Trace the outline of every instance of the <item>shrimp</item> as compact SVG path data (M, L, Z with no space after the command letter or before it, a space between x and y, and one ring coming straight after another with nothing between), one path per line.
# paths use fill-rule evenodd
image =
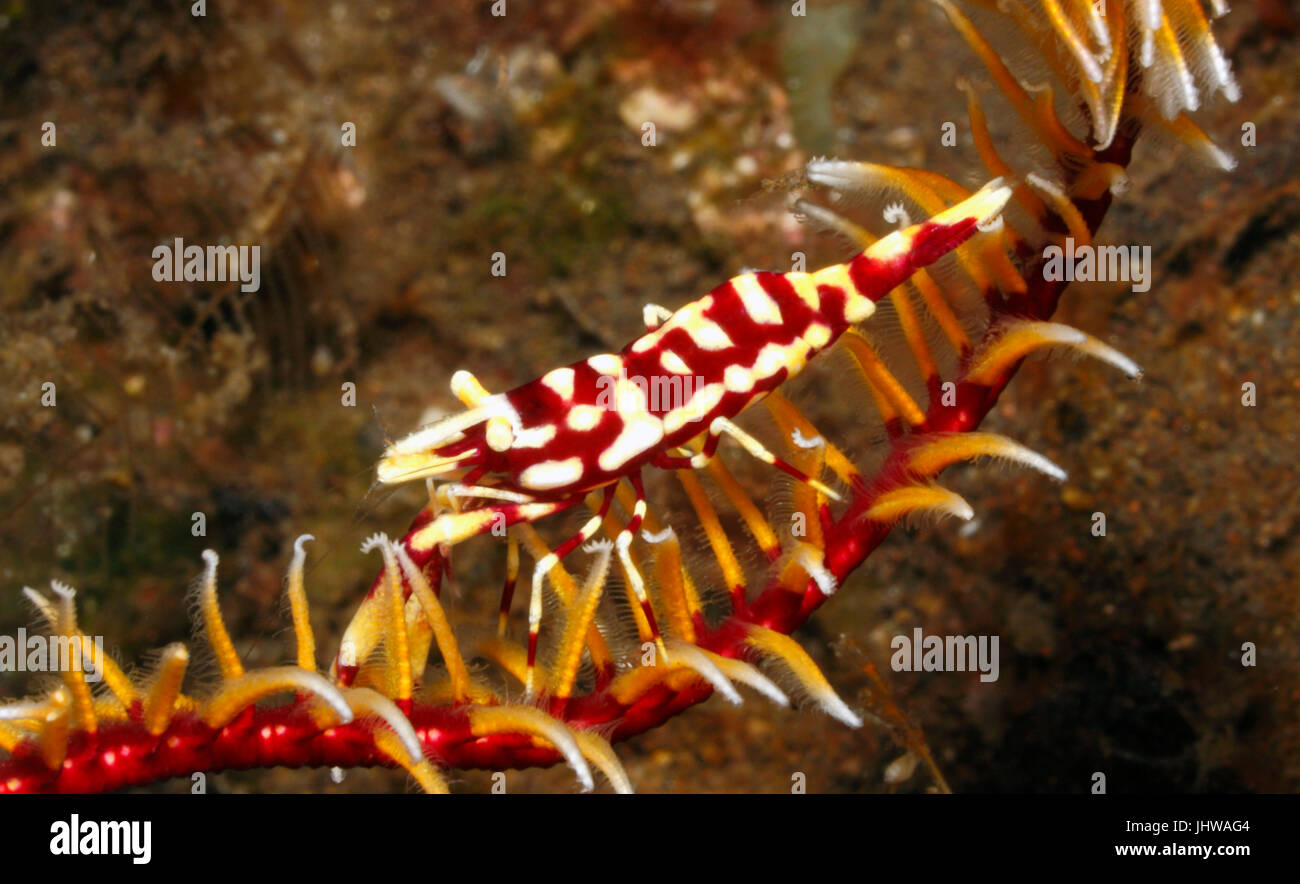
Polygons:
M571 537L536 562L530 602L526 692L535 695L534 673L544 578L563 558L598 532L621 479L628 479L636 496L630 517L614 544L660 655L668 658L644 585L628 551L647 512L642 469L701 469L715 454L722 436L730 436L753 456L838 500L836 492L775 455L733 420L798 373L851 326L869 320L877 302L912 275L997 221L1013 190L997 178L965 200L922 223L892 233L847 261L812 272L754 272L736 276L674 312L653 304L644 309L646 332L617 353L603 353L555 370L504 393L490 394L469 371L456 372L450 386L466 410L420 429L388 446L378 466L378 482L388 485L422 478L451 480L438 487L439 498L473 504L438 515L408 539L413 550L450 546L491 529L537 520L576 506L592 491L604 491L599 510Z

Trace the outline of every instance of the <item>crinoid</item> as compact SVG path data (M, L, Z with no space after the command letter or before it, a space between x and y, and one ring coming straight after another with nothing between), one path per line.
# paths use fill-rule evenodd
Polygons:
M739 684L780 705L794 693L849 728L863 724L790 634L824 603L900 521L916 513L971 519L972 505L936 481L946 466L979 458L1003 458L1061 480L1064 472L1040 454L978 427L1027 356L1053 347L1093 356L1135 379L1138 365L1088 333L1051 321L1066 283L1044 274L1044 248L1065 242L1089 246L1124 178L1135 140L1144 126L1165 129L1222 168L1232 164L1186 116L1213 92L1235 100L1237 87L1196 0L978 0L964 5L937 0L1018 120L1025 137L1015 154L1046 156L1048 161L1006 161L991 136L978 90L965 83L970 131L987 174L1014 183L1008 212L955 250L955 267L946 275L921 269L887 295L906 345L900 362L867 329L845 329L839 345L864 378L883 441L869 467L825 433L778 388L762 402L779 430L780 450L771 452L741 430L742 445L812 481L794 483L789 522L769 516L721 459L692 458L706 446L703 435L687 444L673 474L686 505L672 522L646 507L639 480L632 476L580 500L593 513L579 540L589 555L585 575L573 576L534 523L557 509L515 498L477 473L455 475L469 490L431 486L430 500L399 541L377 534L363 546L383 563L327 674L322 671L307 613L303 537L296 543L287 589L297 646L293 664L245 670L219 610L217 556L208 551L198 589L200 628L221 670L218 686L201 697L182 692L190 652L180 643L166 648L150 678L136 682L80 631L71 590L56 584L53 597L26 591L53 634L85 653L62 673L62 684L43 696L0 707L0 792L97 792L200 771L278 766L401 766L427 791L447 791L441 769L530 767L564 762L589 789L596 769L620 792L632 786L610 745L662 724L715 692L739 704ZM971 196L970 189L946 177L916 169L823 159L809 163L801 179L817 191L887 193L893 223L937 215ZM505 587L496 624L465 624L445 587L452 545L467 535L430 528L490 519L511 508ZM1035 49L1081 124L1067 125L1052 87L1027 88L1014 74L977 19ZM878 237L810 198L798 198L793 210L869 251ZM542 566L530 632L512 613L520 547ZM708 562L686 555L681 539L689 529L706 537ZM92 691L86 672L101 674L104 690Z

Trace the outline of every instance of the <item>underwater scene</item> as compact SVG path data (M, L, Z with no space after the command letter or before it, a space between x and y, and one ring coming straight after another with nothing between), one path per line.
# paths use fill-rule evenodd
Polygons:
M1282 0L1030 0L384 0L368 3L5 0L0 13L0 735L0 792L191 793L1295 793L1300 790L1300 375L1299 11Z

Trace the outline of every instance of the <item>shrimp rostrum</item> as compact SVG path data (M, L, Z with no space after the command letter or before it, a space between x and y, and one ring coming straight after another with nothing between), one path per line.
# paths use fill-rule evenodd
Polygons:
M674 312L653 305L645 307L646 332L617 353L600 354L555 370L504 393L489 394L470 372L456 372L451 388L467 409L416 431L388 446L378 467L378 480L387 484L430 478L443 481L437 496L454 504L407 539L413 550L453 544L498 527L540 519L578 505L592 491L604 491L599 511L574 535L536 562L530 603L528 665L530 695L544 578L562 558L598 532L620 480L627 478L637 498L628 521L614 545L661 654L666 655L643 584L628 551L647 511L640 473L646 468L701 468L714 456L721 438L729 435L750 453L836 500L836 492L779 458L732 421L796 374L851 326L871 318L877 302L910 277L996 221L1013 190L998 178L956 205L919 224L893 232L847 261L812 272L757 272L738 275Z

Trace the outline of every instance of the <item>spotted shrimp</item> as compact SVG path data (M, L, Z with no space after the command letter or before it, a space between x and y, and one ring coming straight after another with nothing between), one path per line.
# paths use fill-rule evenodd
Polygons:
M876 303L913 274L997 222L1013 189L997 178L965 200L919 224L895 231L845 262L811 272L753 272L740 274L674 312L654 304L644 307L646 332L617 353L600 354L556 369L504 393L490 394L469 371L455 372L450 387L467 409L420 429L388 446L378 466L378 481L388 485L422 478L445 481L437 487L438 498L457 502L408 539L414 549L449 546L497 527L538 520L576 506L595 490L604 492L598 511L576 533L535 562L529 607L526 694L535 696L534 674L544 578L561 560L599 531L621 479L629 480L636 502L614 546L662 659L668 657L642 579L628 551L647 513L642 469L701 469L715 454L722 436L730 436L753 456L838 500L836 492L775 455L733 420L795 375L850 327L872 317ZM684 380L691 395L664 402L648 392ZM509 607L509 589L503 602L502 627Z

